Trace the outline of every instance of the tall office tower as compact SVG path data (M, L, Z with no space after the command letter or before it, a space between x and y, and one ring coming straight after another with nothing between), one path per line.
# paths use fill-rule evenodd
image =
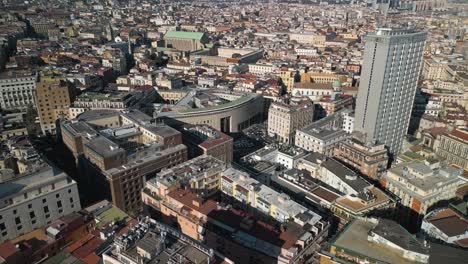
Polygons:
M421 66L423 51L427 34L423 32L417 32L413 30L393 29L382 28L375 33L366 36L363 67L356 106L355 125L355 130L360 131L366 134L366 141L375 142L386 145L392 157L400 152L404 138L407 132Z

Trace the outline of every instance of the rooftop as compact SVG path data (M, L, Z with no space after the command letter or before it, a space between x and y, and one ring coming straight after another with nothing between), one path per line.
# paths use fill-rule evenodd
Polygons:
M165 169L158 173L155 178L149 180L149 184L163 184L167 186L172 186L181 183L188 183L191 179L195 180L201 175L211 172L220 172L224 170L225 164L217 159L207 155L202 155L178 165L174 167L169 169Z
M73 182L64 172L59 172L52 168L47 166L41 168L37 171L24 175L22 175L15 177L8 181L4 182L0 184L0 199L2 199L21 192L21 193L36 189L42 186L54 183L63 180L69 179Z
M375 231L380 222L363 219L356 219L339 234L336 240L333 244L334 245L349 251L349 250L361 255L372 258L384 263L403 264L415 263L403 257L403 254L398 250L387 246L369 241L368 236L373 229ZM394 228L395 222L390 228L391 230L396 232L394 241L399 245L400 242L405 242L413 241L417 240L409 234L399 230L401 227ZM382 231L381 226L377 230Z
M164 38L172 38L187 39L191 39L200 40L203 38L204 34L203 32L195 32L177 31L170 31L165 34Z
M161 223L149 218L143 218L137 225L133 227L121 236L115 238L114 243L104 254L115 259L119 259L118 255L122 255L135 261L140 258L145 258L146 262L151 264L160 263L185 263L189 264L202 263L219 263L221 260L214 256L214 251L201 243L196 241L174 229Z
M429 192L428 196L434 194L428 191L434 190L438 187L456 182L461 174L461 170L451 166L437 163L432 164L428 164L428 162L414 161L416 162L408 162L396 165L396 166L388 170L388 172L398 175L404 181L400 182L394 181L387 176L386 178L402 188L404 190L410 191L417 197L423 200L430 197L423 197L417 192L413 192L413 186L425 192ZM410 188L406 187L409 183Z

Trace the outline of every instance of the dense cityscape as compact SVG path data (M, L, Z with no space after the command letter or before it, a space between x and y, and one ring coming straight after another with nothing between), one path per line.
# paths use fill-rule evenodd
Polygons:
M101 0L0 0L0 263L11 264L162 264L338 264L417 263L465 264L468 260L468 1L459 0Z

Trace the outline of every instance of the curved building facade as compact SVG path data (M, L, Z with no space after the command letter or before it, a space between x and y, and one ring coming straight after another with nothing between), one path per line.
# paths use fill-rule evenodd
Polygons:
M239 132L253 124L260 122L262 120L263 110L263 99L261 95L255 94L247 94L237 95L229 93L211 93L211 94L228 101L226 103L222 104L198 108L178 108L165 112L160 112L156 117L168 124L186 123L189 124L207 124L220 131L226 133L234 133Z

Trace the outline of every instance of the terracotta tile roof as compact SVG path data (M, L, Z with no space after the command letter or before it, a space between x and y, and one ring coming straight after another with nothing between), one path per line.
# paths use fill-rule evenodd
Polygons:
M4 259L7 259L14 255L19 251L15 246L15 245L8 241L7 242L1 243L0 246L0 257Z
M179 188L174 190L166 195L177 201L181 203L186 207L199 212L205 215L208 215L211 211L216 209L217 208L217 204L215 201L211 200L207 200L203 202L202 203L200 207L197 206L192 203L196 199L200 199L195 193L189 190L184 190Z
M339 196L321 187L319 187L314 190L311 192L315 195L329 202L332 202L336 200Z
M434 137L447 131L447 128L445 127L433 127L435 128L431 128L427 130L425 130L429 133L433 136L434 136Z
M449 208L441 211L427 219L430 223L449 236L453 236L463 234L468 231L468 221L462 217L453 210Z
M453 136L458 138L464 141L468 141L468 132L459 130L458 129L454 129L450 134Z

